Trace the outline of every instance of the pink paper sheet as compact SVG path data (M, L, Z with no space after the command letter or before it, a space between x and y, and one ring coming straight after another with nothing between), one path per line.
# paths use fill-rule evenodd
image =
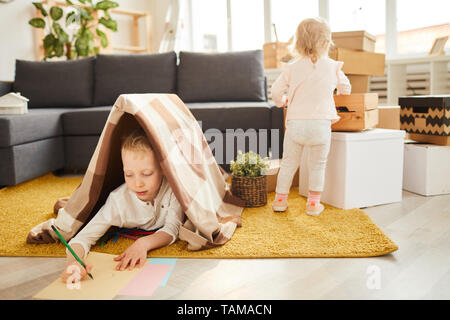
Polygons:
M147 264L146 264L134 278L118 293L119 295L132 296L137 296L141 297L145 296L150 297L170 270L173 265Z

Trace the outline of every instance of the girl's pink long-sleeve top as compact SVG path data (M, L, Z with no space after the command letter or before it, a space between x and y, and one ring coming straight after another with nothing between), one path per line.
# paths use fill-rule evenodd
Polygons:
M328 119L333 123L337 122L340 118L337 114L333 96L334 91L337 87L337 94L351 94L351 85L348 79L342 71L343 62L336 61L328 57L321 57L314 65L308 57L303 57L284 65L282 73L272 85L272 98L278 107L283 107L287 95L288 102L287 115L287 120L294 119Z

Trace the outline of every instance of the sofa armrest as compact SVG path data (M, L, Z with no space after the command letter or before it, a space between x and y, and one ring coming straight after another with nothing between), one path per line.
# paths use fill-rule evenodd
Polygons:
M265 75L264 80L264 85L265 97L265 101L268 101L268 87L267 82L267 78Z
M271 112L271 129L277 131L278 139L271 137L271 143L272 159L277 159L282 158L283 153L284 131L284 115L283 108L278 108L273 101L269 100L269 104ZM272 131L272 135L276 132Z
M0 96L2 96L12 91L13 87L13 82L11 81L0 81Z

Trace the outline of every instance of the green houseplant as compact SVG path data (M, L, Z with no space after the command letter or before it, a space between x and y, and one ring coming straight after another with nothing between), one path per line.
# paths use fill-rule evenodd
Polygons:
M265 169L269 168L269 162L267 157L261 159L260 155L251 151L245 154L239 149L236 161L231 161L230 168L232 173L231 186L231 193L245 201L245 207L255 207L264 206L267 202L267 184L266 180Z
M108 10L120 6L117 2L108 0L100 1L95 3L91 0L78 0L79 4L75 4L72 0L65 0L70 10L65 14L62 8L56 5L47 9L41 2L33 2L33 5L42 13L42 18L39 17L29 20L29 24L36 28L46 29L47 33L43 40L44 54L44 60L55 57L61 57L65 55L68 59L91 56L99 53L100 47L106 48L108 45L108 37L99 27L101 25L113 31L117 31L117 22L111 18ZM62 23L67 28L75 26L75 31L71 37L63 28ZM103 12L103 16L99 18L99 12Z

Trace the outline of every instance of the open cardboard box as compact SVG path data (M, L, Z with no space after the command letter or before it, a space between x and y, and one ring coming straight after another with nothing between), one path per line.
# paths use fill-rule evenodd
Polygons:
M349 95L334 95L334 99L340 120L332 125L332 131L362 131L368 129L375 128L377 125L379 120L378 105L378 93L353 93Z
M282 60L285 56L289 55L288 43L284 42L272 42L268 43L263 44L264 65L264 68L268 69L273 68L280 68L281 66Z

